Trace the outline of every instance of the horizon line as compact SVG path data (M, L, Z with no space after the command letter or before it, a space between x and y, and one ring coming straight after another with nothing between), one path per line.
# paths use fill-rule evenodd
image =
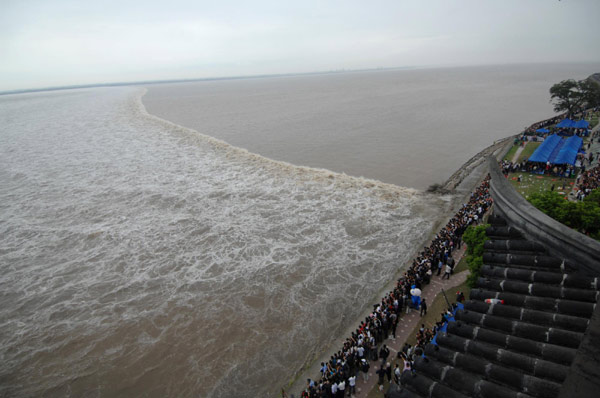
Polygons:
M481 64L467 65L463 64L449 65L424 65L404 66L349 69L344 68L324 71L302 72L274 73L250 75L236 75L193 78L169 79L145 80L134 81L76 84L70 85L35 88L19 89L0 91L0 95L8 95L52 91L58 91L87 88L131 86L162 84L210 81L231 80L255 79L279 77L302 76L325 74L349 73L375 71L394 70L407 70L437 68L474 67L478 67L502 65L523 65L546 64L568 64L572 62L516 62L518 63L490 64ZM597 63L593 61L586 62L573 62L575 64L580 63Z
M354 69L340 69L324 71L302 72L276 73L268 74L246 75L236 75L208 77L192 78L170 79L146 80L136 81L114 82L79 84L60 86L54 86L39 88L20 89L0 91L0 95L5 95L51 91L57 91L75 89L101 87L131 86L176 83L209 81L230 80L253 79L266 78L326 74L346 73L383 70L410 69L426 68L426 66L405 66L403 67L385 67Z

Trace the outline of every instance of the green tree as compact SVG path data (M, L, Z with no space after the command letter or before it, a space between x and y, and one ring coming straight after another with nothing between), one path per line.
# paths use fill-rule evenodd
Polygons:
M543 193L534 193L530 195L528 199L531 204L552 218L559 220L564 218L564 213L565 211L564 206L566 202L562 196L556 192L552 191L548 191Z
M596 239L599 239L600 227L600 204L597 202L584 200L581 206L583 208L581 220L581 229L586 232ZM596 190L597 191L600 195L600 190Z
M584 108L591 108L596 107L600 105L600 85L599 83L589 78L579 82L579 86L582 93L582 99Z
M543 193L535 193L529 196L529 200L531 204L552 218L570 227L588 235L597 240L600 240L600 189L595 189L581 202L574 202L566 201L562 196L555 192L550 191Z
M565 111L570 115L579 112L583 109L596 106L600 104L600 87L598 83L588 78L583 80L577 81L572 79L564 80L559 83L555 84L550 88L551 102L554 102L554 108L555 112L561 112Z
M470 273L467 279L467 284L471 287L475 287L475 286L480 275L483 262L484 243L488 238L486 234L486 230L489 226L489 224L483 224L485 225L473 226L469 226L463 235L462 239L467 245L467 253L466 260Z
M596 189L592 191L584 198L584 202L594 202L598 204L600 207L600 189Z

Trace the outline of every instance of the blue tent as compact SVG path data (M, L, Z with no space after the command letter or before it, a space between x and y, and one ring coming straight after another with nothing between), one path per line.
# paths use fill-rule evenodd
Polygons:
M539 128L541 129L537 129L536 132L539 133L549 133L550 131L548 129L544 128Z
M577 154L582 145L583 141L580 137L576 136L572 136L565 140L564 144L559 151L557 157L552 161L550 161L554 164L567 164L574 165L576 160Z
M558 128L589 128L589 124L588 122L584 120L574 121L570 119L564 119L555 126Z
M544 140L544 142L539 146L528 160L531 162L541 162L545 163L549 160L550 156L559 143L560 143L561 139L558 135L554 134Z
M565 119L564 119L555 126L558 128L572 128L575 126L573 126L575 122L572 120L567 118Z
M574 123L573 127L576 128L585 128L585 129L589 128L589 122L588 122L584 120L580 120L575 122Z

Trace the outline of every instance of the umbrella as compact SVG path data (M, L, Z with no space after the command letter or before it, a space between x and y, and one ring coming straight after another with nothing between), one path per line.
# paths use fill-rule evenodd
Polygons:
M417 288L413 285L412 287L413 287L410 291L410 293L412 297L412 301L413 305L415 308L419 308L421 300L421 290Z
M549 133L550 131L548 129L544 128L539 128L541 129L537 129L536 132L539 133Z

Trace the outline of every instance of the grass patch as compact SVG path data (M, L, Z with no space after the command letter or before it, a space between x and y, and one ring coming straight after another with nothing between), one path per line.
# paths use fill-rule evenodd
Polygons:
M511 161L514 155L519 147L518 143L517 145L512 146L509 151L504 158L504 160Z
M552 185L554 185L554 191L555 191L564 196L570 194L574 186L575 178L568 178L545 175L530 174L521 172L514 173L509 173L508 180L519 193L527 199L532 193L541 193L551 191ZM522 180L519 184L518 179L518 175L522 175Z
M463 256L454 269L454 274L459 273L468 269L468 265L466 260L466 256Z
M416 335L422 323L431 328L435 323L441 319L441 313L446 311L447 305L443 295L440 293L435 298L432 303L428 303L428 310L427 315L423 316L410 334L406 341L412 346L414 346L416 342ZM470 289L465 281L464 283L446 292L446 293L451 304L455 302L456 296L456 292L461 291L465 294L465 298L469 298ZM381 398L382 394L378 389L378 385L377 382L367 396L369 398ZM403 364L390 354L389 361L394 369L397 362L402 368ZM379 366L379 361L371 363L371 370L374 374L370 377L378 377L375 373ZM384 392L386 392L390 385L386 377L384 380ZM403 346L404 342L400 345Z
M528 159L541 144L541 142L528 142L519 156L517 160L519 163Z

